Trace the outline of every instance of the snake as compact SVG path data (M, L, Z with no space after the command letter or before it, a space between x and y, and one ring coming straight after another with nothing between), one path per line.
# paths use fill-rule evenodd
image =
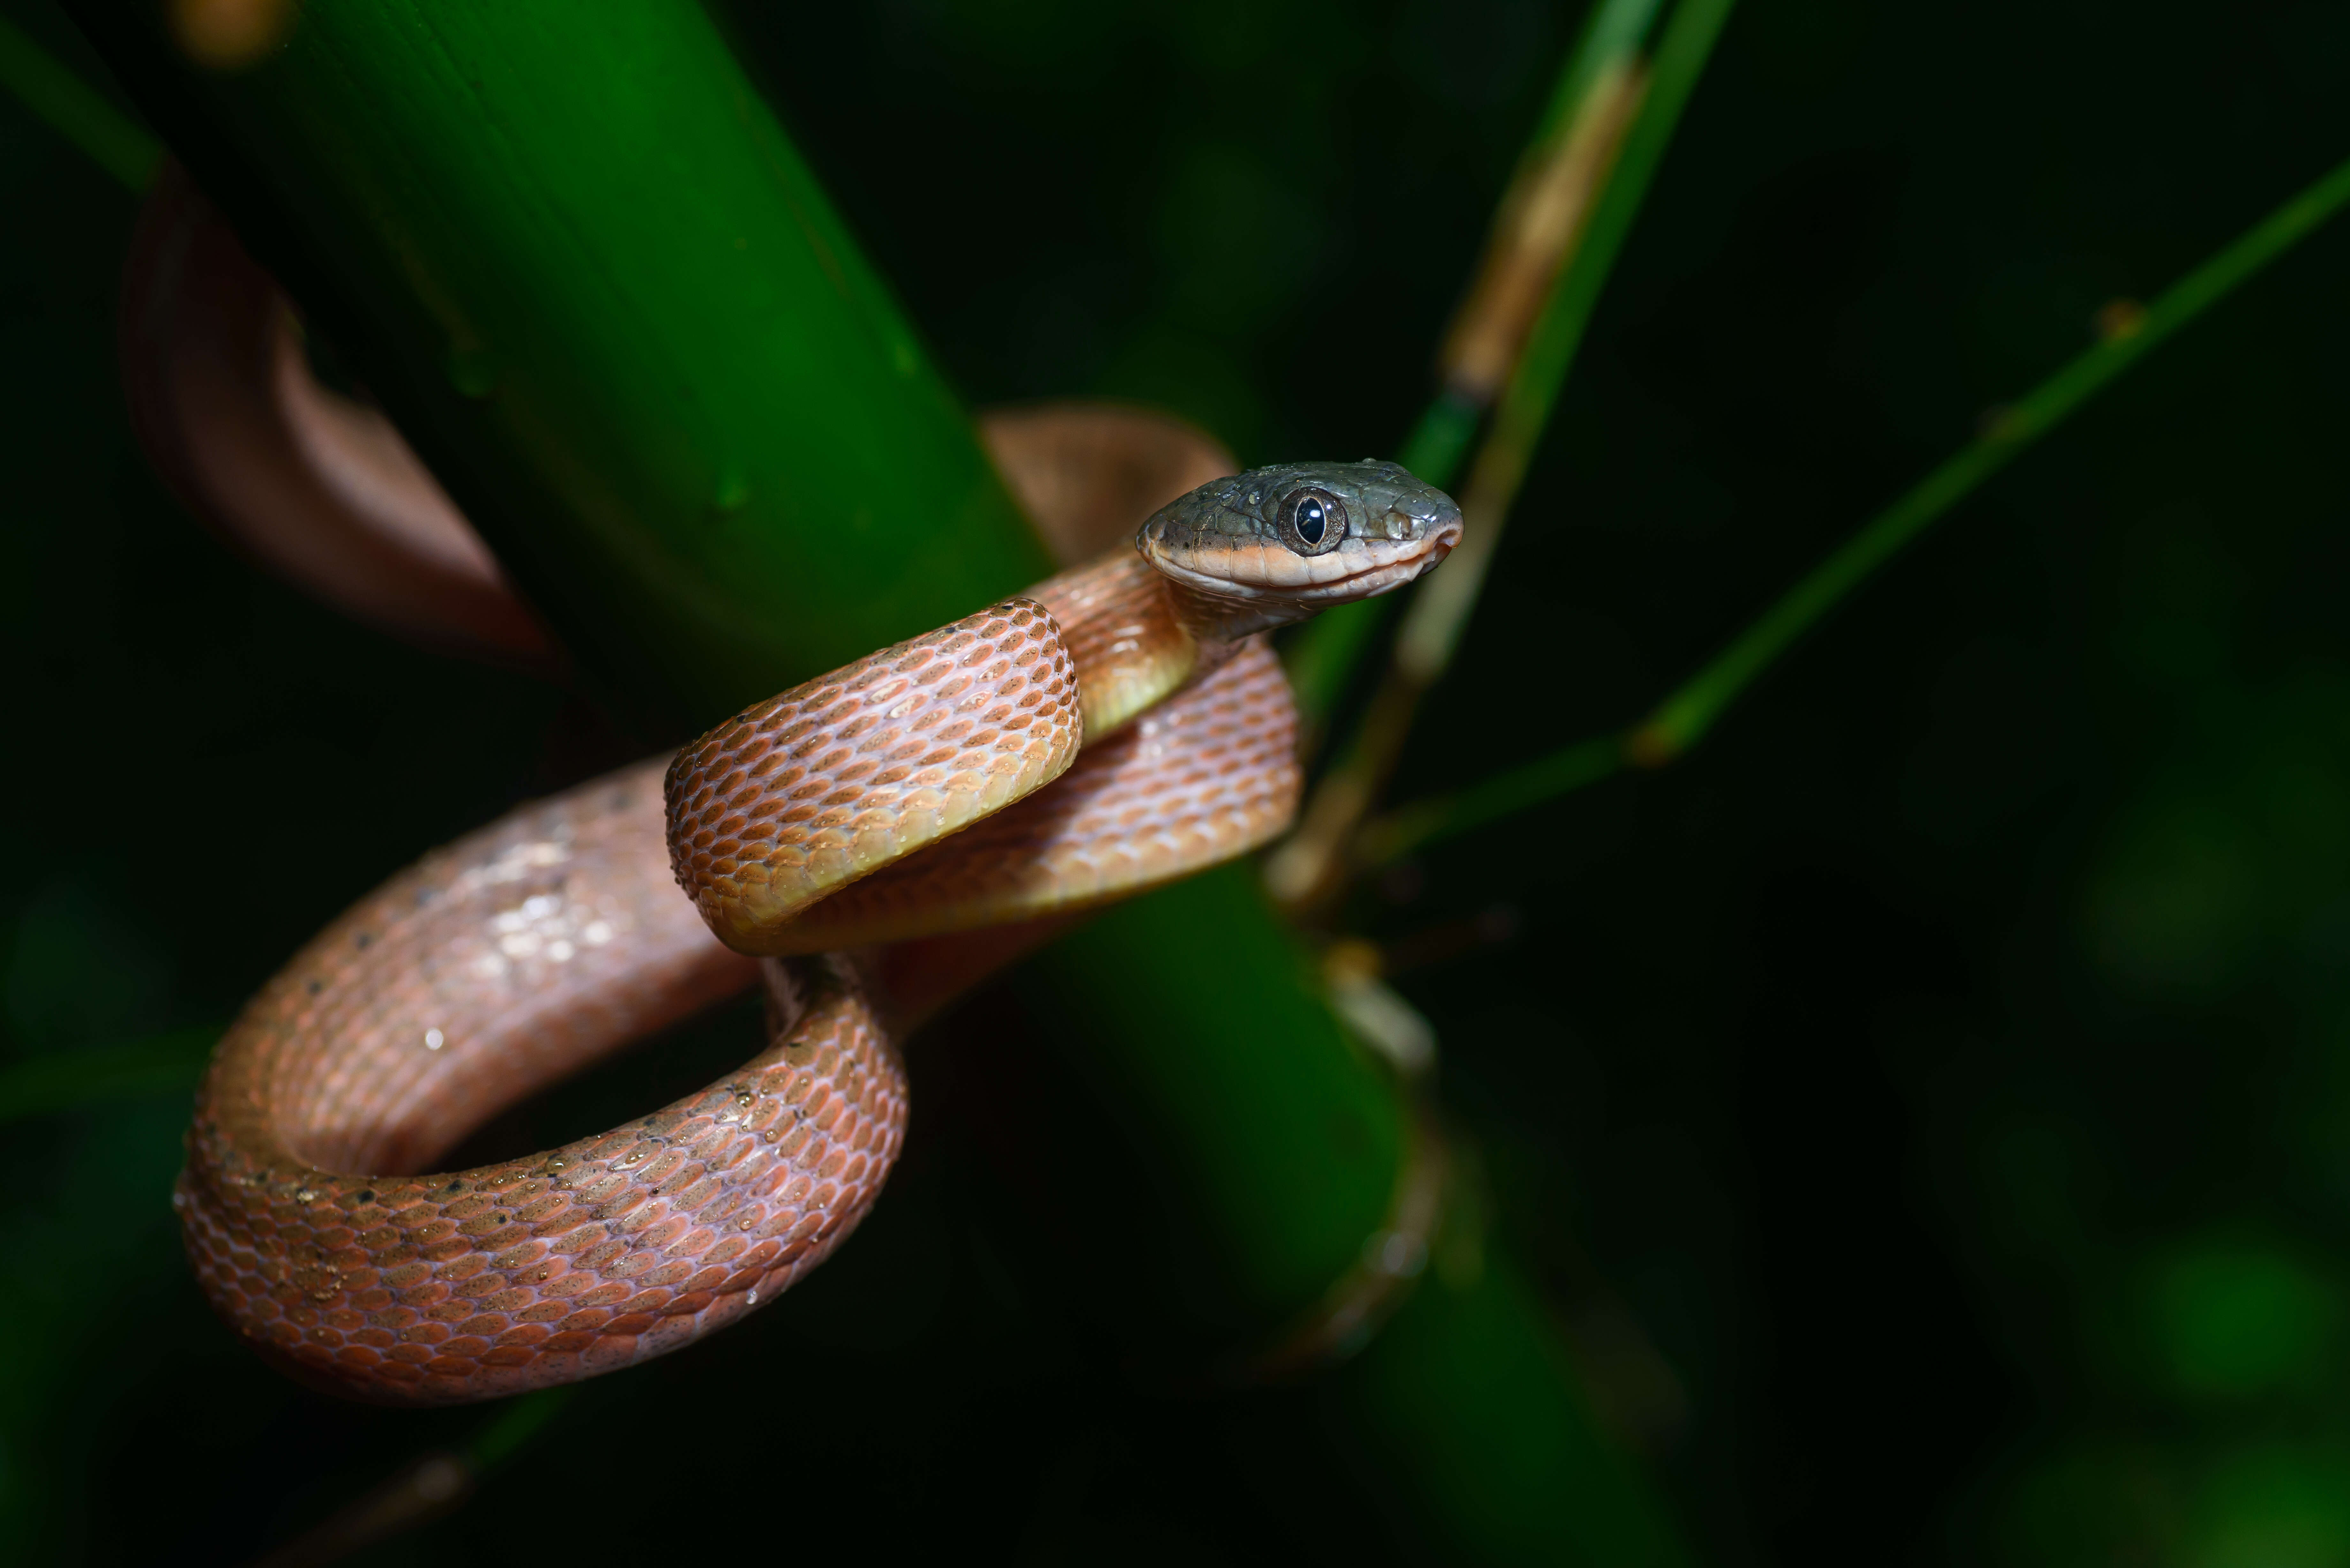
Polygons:
M851 1235L881 1190L904 1139L910 1097L898 1037L982 975L1090 910L1261 846L1290 823L1300 794L1296 711L1268 632L1404 585L1438 565L1462 536L1458 505L1396 464L1368 461L1280 464L1214 480L1151 514L1126 545L970 615L750 706L683 747L525 805L400 870L326 927L257 991L217 1044L197 1094L173 1199L194 1273L216 1314L260 1355L311 1386L375 1404L432 1406L497 1397L618 1370L680 1348L772 1303ZM619 1127L545 1151L463 1170L432 1168L489 1118L632 1043L755 985L765 993L766 1045L720 1082Z

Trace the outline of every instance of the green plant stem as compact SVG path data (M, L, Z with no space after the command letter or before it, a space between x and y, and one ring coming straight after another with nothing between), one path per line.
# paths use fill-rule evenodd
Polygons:
M1983 434L1937 468L1812 571L1640 725L1630 741L1637 758L1646 763L1669 760L1700 741L1723 711L1786 647L1933 522L2053 430L2089 399L2325 221L2350 198L2350 161L2345 161L2164 292L2133 327L2092 348L1991 420Z
M151 181L163 155L161 145L5 17L0 17L0 88L13 96L33 115L72 143L130 192L142 192Z
M1267 884L1290 910L1309 919L1336 898L1357 853L1355 841L1406 744L1421 700L1446 670L1476 604L1519 491L1604 286L1731 8L1731 0L1681 0L1667 22L1636 111L1571 254L1560 271L1503 391L1461 497L1466 530L1462 545L1412 595L1388 666L1350 742L1316 786L1295 833L1268 861ZM1579 57L1566 73L1595 85L1635 67L1630 36L1605 35L1617 53L1584 67Z
M1623 735L1609 734L1584 741L1498 774L1456 794L1405 805L1371 821L1365 829L1357 849L1361 865L1383 866L1418 848L1454 836L1609 777L1627 765Z
M1657 767L1676 759L1702 740L1731 703L1801 636L1935 522L2169 337L2199 317L2350 202L2350 161L2346 160L2166 290L2135 319L2079 356L1988 421L1982 433L1893 502L1789 589L1722 650L1627 732L1579 742L1460 792L1400 808L1371 826L1360 848L1365 864L1380 864L1607 777L1627 763Z
M1500 401L1471 478L1470 490L1484 497L1471 524L1477 532L1415 597L1398 641L1397 662L1425 686L1440 677L1467 622L1523 478L1587 328L1589 319L1731 9L1731 0L1681 0L1664 27L1642 100L1573 254L1565 265Z
M1557 80L1526 155L1544 144L1570 125L1595 88L1612 68L1637 57L1666 0L1604 0L1591 8L1579 38Z
M1606 0L1592 9L1580 36L1563 65L1543 114L1522 152L1503 208L1534 168L1546 159L1607 76L1634 63L1663 0ZM1384 599L1361 602L1319 616L1287 640L1284 663L1302 712L1310 724L1322 722L1357 670L1398 601ZM1417 476L1440 489L1451 489L1488 410L1485 403L1453 386L1440 387L1397 454L1397 462ZM1570 252L1552 283L1555 299L1572 257Z

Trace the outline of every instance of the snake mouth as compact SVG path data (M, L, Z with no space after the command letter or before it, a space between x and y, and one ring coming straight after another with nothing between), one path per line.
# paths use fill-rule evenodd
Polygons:
M1316 608L1373 596L1415 577L1422 567L1420 560L1378 563L1326 581L1292 584L1248 581L1239 576L1199 570L1167 559L1153 561L1158 569L1180 585L1213 597L1255 604L1288 604Z
M1200 593L1254 604L1281 603L1319 608L1376 596L1411 581L1441 561L1460 541L1461 526L1453 522L1418 540L1357 540L1325 556L1300 557L1277 543L1266 542L1190 554L1198 566L1166 552L1151 553L1152 564L1169 577Z

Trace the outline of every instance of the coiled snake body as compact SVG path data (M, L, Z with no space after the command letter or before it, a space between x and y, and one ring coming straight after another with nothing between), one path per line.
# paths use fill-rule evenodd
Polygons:
M907 1083L886 1024L917 1014L1027 939L959 957L927 939L987 926L1019 932L1247 851L1285 826L1295 805L1295 716L1282 673L1258 632L1403 583L1442 558L1461 535L1457 507L1392 464L1288 465L1216 481L1154 514L1127 549L753 707L686 748L530 805L420 860L342 915L261 990L223 1041L199 1094L175 1200L196 1272L218 1312L256 1348L307 1380L362 1399L416 1405L478 1399L590 1376L674 1349L771 1301L853 1231L884 1182L904 1134ZM754 981L768 993L772 1044L726 1079L627 1126L544 1153L474 1169L417 1175L494 1113L619 1046Z

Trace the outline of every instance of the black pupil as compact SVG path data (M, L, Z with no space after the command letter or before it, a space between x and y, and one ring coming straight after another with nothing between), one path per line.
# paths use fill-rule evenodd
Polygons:
M1295 512L1295 524L1301 538L1309 545L1319 545L1324 535L1326 524L1326 512L1322 503L1317 498L1306 497L1300 502Z

